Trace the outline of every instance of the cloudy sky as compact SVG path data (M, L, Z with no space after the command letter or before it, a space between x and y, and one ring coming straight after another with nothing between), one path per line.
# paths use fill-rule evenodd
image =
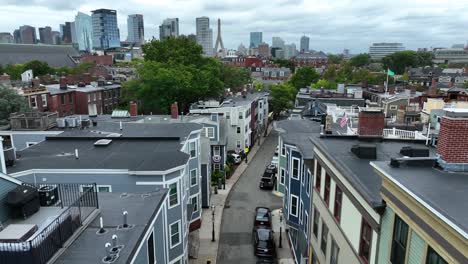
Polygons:
M65 21L73 21L77 11L87 12L99 8L117 9L118 21L122 40L127 36L126 19L127 15L136 13L145 15L145 38L158 37L158 27L164 18L178 17L180 22L180 30L182 34L195 33L195 18L201 16L209 16L215 34L217 17L222 19L222 37L227 48L236 48L240 43L249 44L249 31L263 31L263 41L271 44L272 35L282 37L288 43L294 42L298 46L299 38L304 34L311 38L311 48L328 52L340 52L345 48L351 49L351 53L366 52L372 42L403 42L408 49L416 49L420 47L448 47L456 43L465 43L468 39L468 0L462 0L329 0L111 0L0 0L0 32L11 32L22 24L27 24L37 27L50 25L53 29L58 30L59 24Z

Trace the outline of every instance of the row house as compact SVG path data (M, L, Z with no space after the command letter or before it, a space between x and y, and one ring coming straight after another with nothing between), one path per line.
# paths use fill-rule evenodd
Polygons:
M328 62L328 58L326 54L324 52L320 51L321 52L317 52L313 51L315 52L305 53L301 53L297 55L292 59L296 66L302 67L306 66L308 67L319 68L323 66L327 66Z

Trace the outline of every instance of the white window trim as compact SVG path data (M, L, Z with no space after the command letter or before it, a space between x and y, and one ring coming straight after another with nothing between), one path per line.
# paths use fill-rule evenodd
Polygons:
M289 210L289 214L294 216L297 217L298 217L299 205L299 197L295 195L291 194L290 195L290 200L289 198L290 202L289 200L290 208L291 210ZM293 214L292 212L292 207L293 209L292 205L293 197L295 197L297 202L296 207L296 214Z
M43 107L47 107L47 95L45 94L41 94L42 105Z
M170 249L172 249L176 247L182 243L181 238L181 220L177 220L169 225L169 239ZM178 224L178 230L179 242L177 244L173 245L172 244L172 237L171 228L174 224Z
M213 146L213 154L215 155L219 155L220 157L221 153L221 147L219 146Z
M391 110L396 110L399 108L395 105L390 105L389 108Z
M307 222L306 220L304 226L304 227L303 231L304 230L305 237L308 238L309 227L309 223L310 221L309 216L306 209L305 211L304 209L304 213L306 217Z
M146 240L147 245L150 238L152 234L153 238L153 244L154 252L153 250L155 262L154 263L158 262L155 260L157 259L156 254L156 242L154 234L154 231L152 231ZM149 252L147 249L147 258L149 261ZM148 244L147 247L148 249Z
M286 174L285 176L286 173L286 170L284 168L280 168L280 184L284 185L285 183Z
M286 152L286 145L285 147L284 143L281 144L282 146L280 150L280 155L284 157L286 157L287 150ZM284 155L283 152L283 148L284 150Z
M292 157L291 162L291 178L297 180L301 179L300 178L300 171L301 163L299 158ZM294 177L294 160L297 160L298 162L298 167L297 169L298 173L297 177Z
M197 185L198 183L198 172L197 168L190 170L190 186L192 187ZM195 171L195 184L192 184L192 171Z
M213 127L205 127L205 134L207 138L214 139L215 137L215 128ZM209 136L209 132L207 131L211 130L213 131L212 135L214 136Z
M299 223L302 224L303 224L303 214L304 216L303 211L303 202L301 198L300 202L299 211Z
M188 153L190 157L190 159L198 158L196 157L198 156L197 149L197 145L195 140L191 141L189 141L188 146ZM195 154L192 158L191 151L191 147L190 147L193 142L194 146Z
M29 101L30 105L31 108L36 109L38 108L37 99L35 95L33 96L31 96ZM36 106L33 106L32 101L33 98L34 100L34 105Z
M178 257L177 258L170 262L168 263L170 264L174 264L180 262L178 263L182 263L179 261L182 261L184 255L182 255Z
M199 203L198 194L195 195L191 197L190 198L190 203L192 203L192 199L196 198L194 199L196 199L197 209L198 210L193 211L192 214L195 213L197 213L199 210Z
M105 188L109 188L109 192L112 192L112 186L110 185L96 185L97 191L98 192L100 192L99 189L101 187Z
M168 190L169 188L168 201L168 209L170 209L180 205L180 201L179 182L177 181L170 183L167 184ZM170 201L170 185L175 183L176 184L177 196L177 203L171 206Z

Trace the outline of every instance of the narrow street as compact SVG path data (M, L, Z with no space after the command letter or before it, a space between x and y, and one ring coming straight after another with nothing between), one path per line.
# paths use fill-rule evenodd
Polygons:
M268 190L263 190L259 189L259 182L266 165L270 163L277 145L278 139L278 134L274 131L272 131L253 159L250 162L247 168L231 192L230 196L226 202L226 207L223 213L217 263L230 264L228 263L237 264L242 263L248 264L252 263L255 264L257 260L253 253L252 236L253 220L255 207L260 206L265 206L273 210L281 207L281 198L275 196Z

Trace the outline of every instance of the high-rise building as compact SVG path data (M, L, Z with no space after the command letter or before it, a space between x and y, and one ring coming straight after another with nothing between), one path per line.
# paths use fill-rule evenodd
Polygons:
M250 43L249 47L252 48L258 48L258 45L263 42L262 37L262 32L250 32Z
M12 34L8 32L1 32L0 35L0 43L14 43L14 38Z
M197 39L195 34L191 34L187 35L187 38L194 41L195 42L197 42Z
M52 35L52 31L51 27L47 26L45 27L43 27L39 28L39 38L41 43L46 44L52 45L53 43Z
M238 55L247 55L248 50L247 49L243 44L242 42L238 47L237 51L238 53Z
M52 44L55 45L60 45L61 43L61 35L59 31L53 31L51 32L52 36Z
M78 49L81 51L91 51L93 47L93 41L92 43L93 38L92 31L92 19L90 15L85 14L81 12L78 12L78 13L75 17L76 43L78 44Z
M71 22L64 22L66 23L62 26L61 24L62 38L62 43L65 44L71 44L72 42L72 26Z
M292 44L285 45L284 52L284 59L290 59L296 56L297 51L296 46L293 42Z
M179 19L177 18L167 18L169 19L165 19L163 22L159 27L160 34L160 38L161 40L165 38L166 37L178 37L179 35Z
M300 40L300 52L308 52L309 50L309 46L310 38L306 36L302 36Z
M73 45L77 46L77 41L76 26L74 21L72 22L70 22L71 34L71 40L73 41L71 41Z
M402 43L374 43L370 46L369 50L369 54L371 58L372 59L377 60L381 59L387 55L393 54L393 53L406 50Z
M93 30L92 34L93 38L93 48L98 49L105 49L117 47L120 47L120 35L118 26L117 21L117 14L116 10L102 9L98 9L93 11L92 12L92 22Z
M22 43L21 38L21 34L19 29L15 29L13 33L14 43L20 44Z
M285 43L283 39L279 37L272 37L272 48L279 48L284 50Z
M127 24L128 32L127 41L135 44L140 45L144 43L144 24L143 15L139 14L133 14L128 16L127 20Z
M261 57L265 58L269 58L270 56L270 48L268 44L266 43L262 43L258 45L258 53Z
M37 43L36 30L34 27L28 25L24 25L19 28L21 43L26 44L33 44Z
M197 43L202 46L204 54L209 57L213 57L213 33L211 28L210 27L209 18L207 17L199 17L197 18L196 19L196 29Z

